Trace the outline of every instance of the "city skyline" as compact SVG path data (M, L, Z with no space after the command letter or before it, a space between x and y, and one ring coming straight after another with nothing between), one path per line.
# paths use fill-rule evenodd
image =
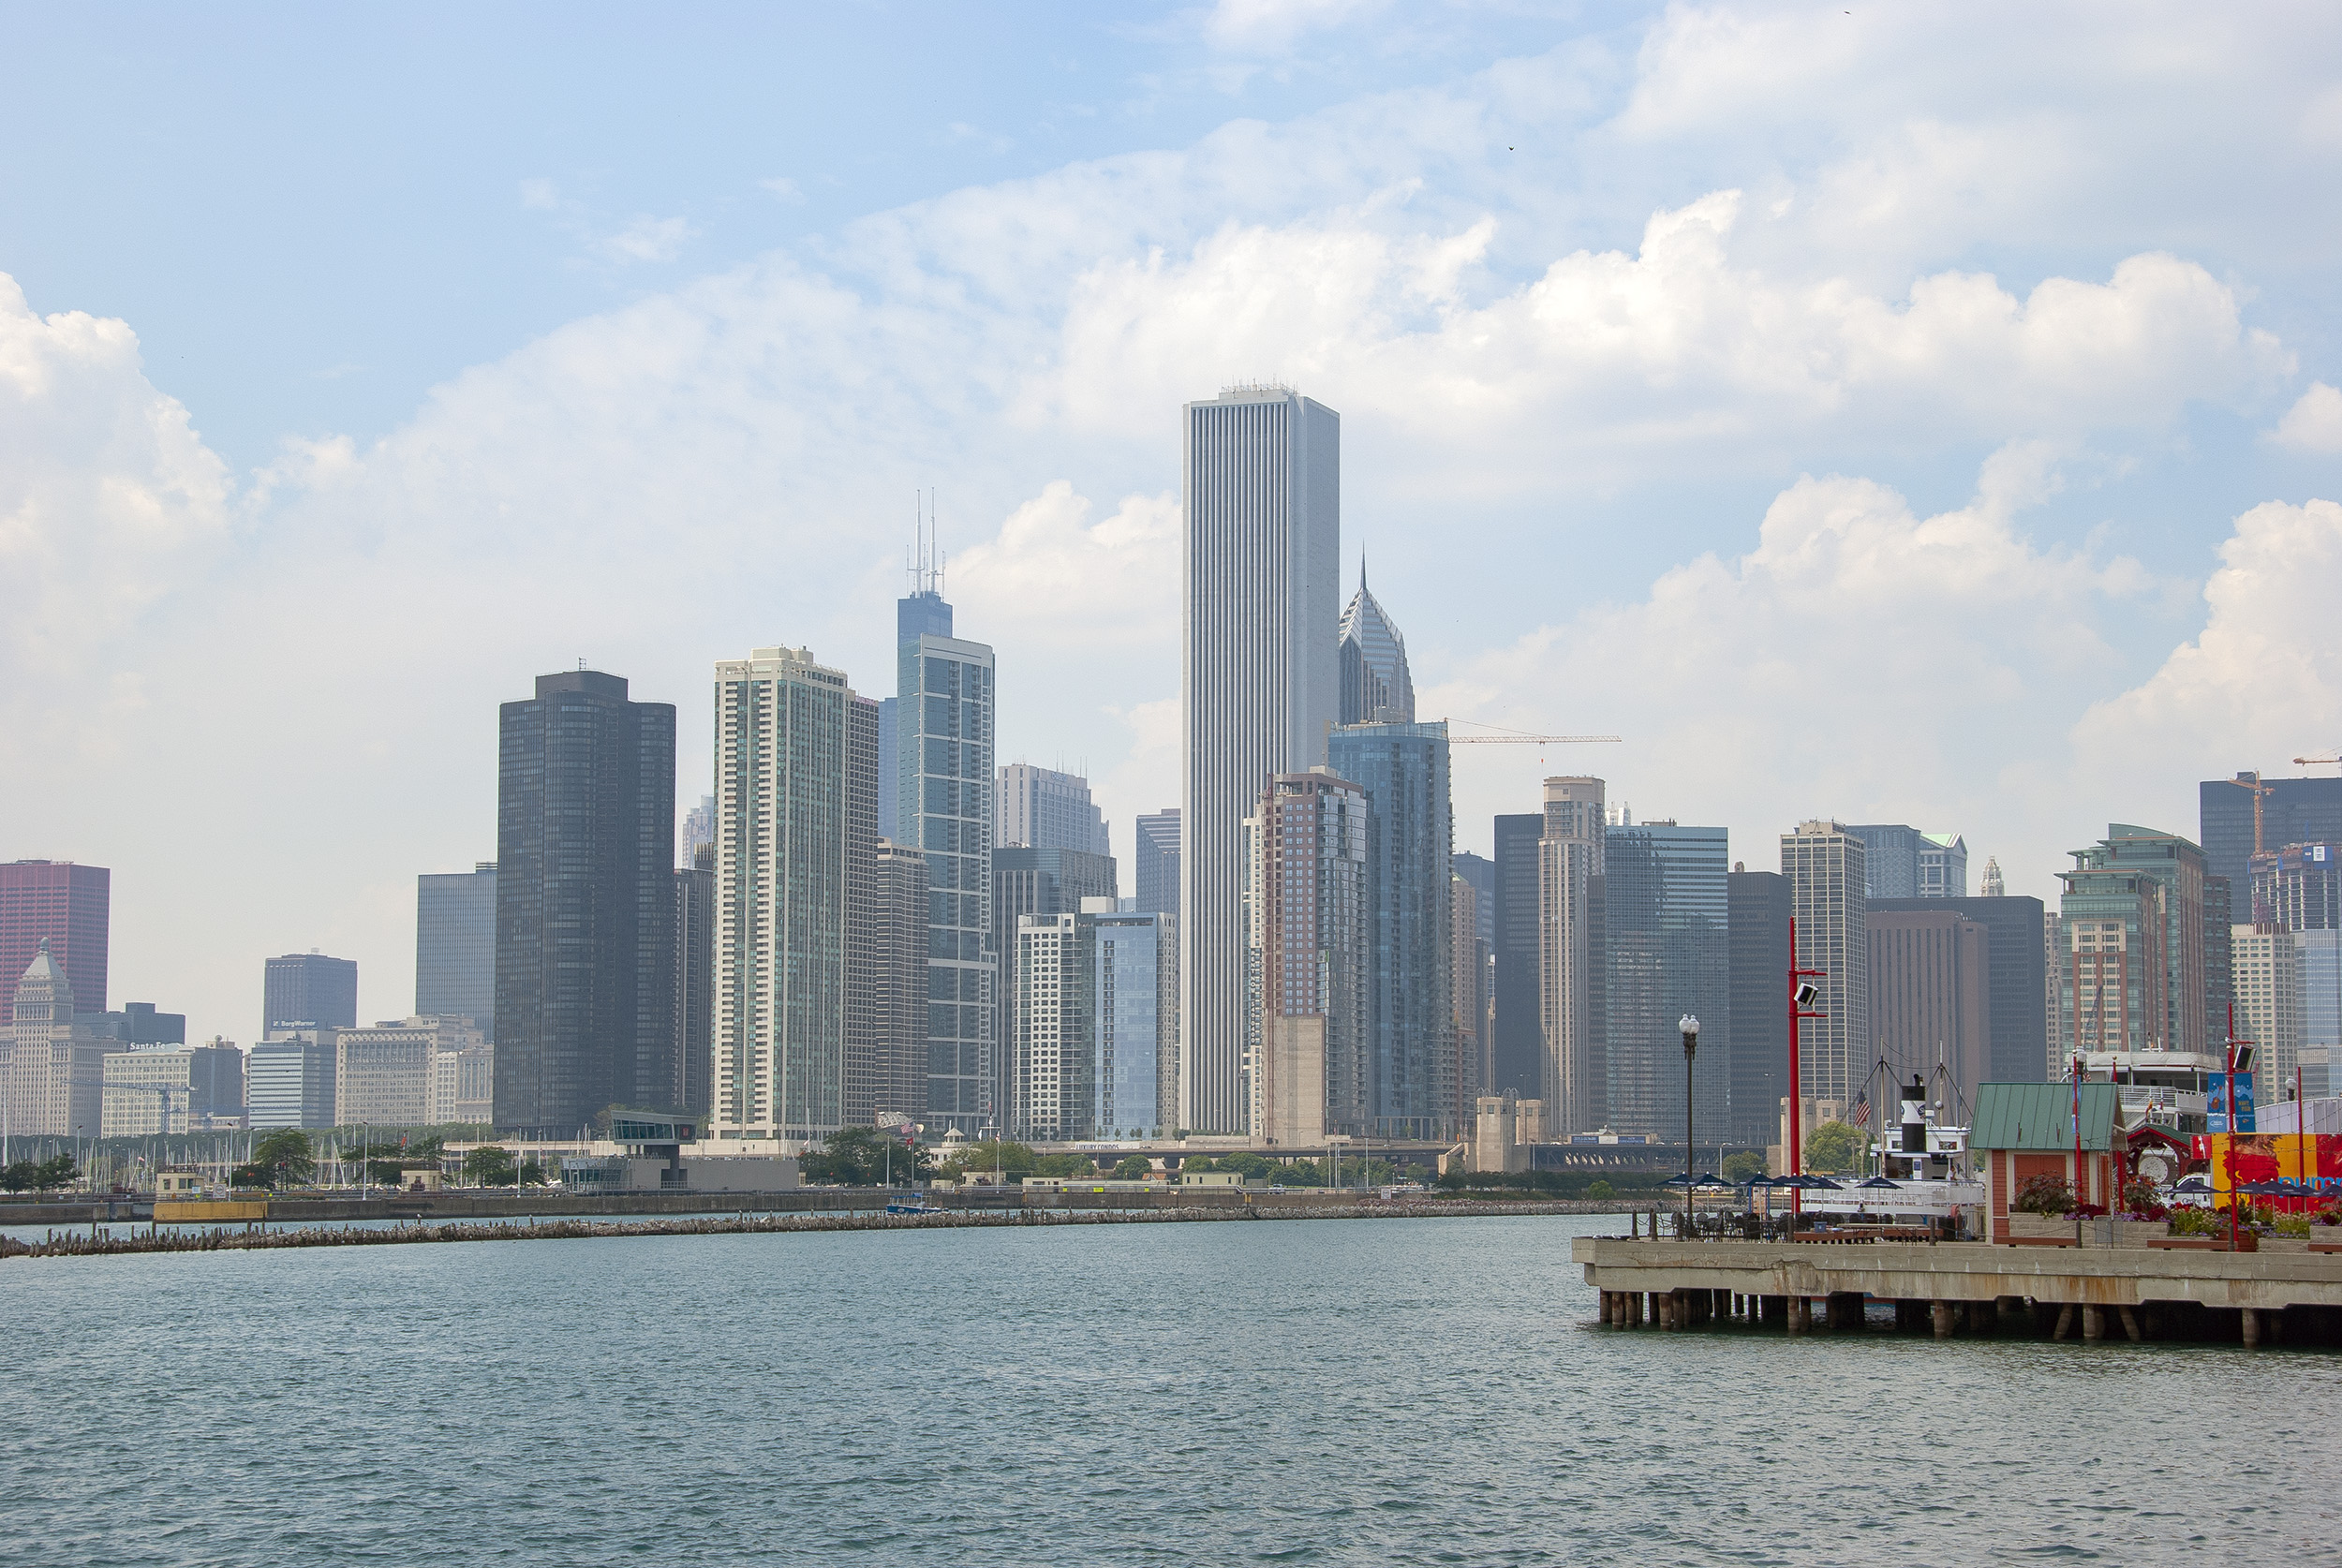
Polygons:
M392 252L432 231L475 260L460 288L427 266L356 312L334 285L377 264L365 223L208 229L229 150L170 174L103 158L97 104L143 126L165 109L91 92L65 19L22 42L55 68L16 106L23 163L0 214L0 331L45 377L0 417L37 536L68 541L13 567L27 597L3 644L12 733L83 780L66 791L43 770L0 782L21 836L5 853L117 866L114 993L174 998L206 1033L240 1034L247 957L318 948L361 961L364 1017L411 1006L413 878L493 857L476 767L393 765L410 734L444 763L493 747L492 699L581 657L684 711L678 801L709 792L703 671L739 648L801 639L851 671L882 672L912 493L929 486L963 615L1029 683L1001 711L1001 757L1089 757L1094 796L1113 822L1168 805L1176 771L1176 405L1236 379L1279 376L1343 413L1352 436L1342 584L1360 566L1408 634L1419 717L1628 737L1605 759L1458 749L1458 848L1489 852L1488 819L1522 808L1544 774L1599 766L1616 795L1757 840L1808 816L1956 827L2018 895L2053 895L2055 868L2110 816L2185 825L2197 782L2330 751L2337 680L2301 584L2341 556L2330 290L2322 213L2239 218L2231 168L2287 189L2323 178L2315 122L2325 18L2240 19L2231 54L2109 52L2070 19L2038 30L2026 77L1989 102L1956 86L1980 38L1930 12L1836 15L1819 53L1806 23L1688 7L1579 23L1460 15L1432 51L1383 51L1366 16L1263 30L1177 20L1147 49L1087 27L1083 70L1023 101L883 131L878 180L841 119L780 142L736 137L687 199L670 151L696 122L668 115L615 187L579 172L603 159L467 121L482 179L462 209L403 209ZM125 48L171 51L175 90L269 108L278 90L235 50L167 27ZM243 714L306 713L338 789L240 755ZM408 156L409 111L343 119L327 104L270 141ZM1981 150L2027 143L2029 178L1972 204L1917 126ZM50 204L96 191L141 238L111 244ZM1811 745L1810 693L1837 685L1832 745ZM318 627L378 650L364 661L316 655ZM1086 119L1044 112L1061 92L1124 109ZM569 102L555 76L527 76L533 103ZM2256 648L2309 646L2269 677ZM168 792L132 748L175 759ZM152 496L151 526L107 497ZM1156 79L1163 49L1198 75ZM1727 138L1703 103L1738 103Z

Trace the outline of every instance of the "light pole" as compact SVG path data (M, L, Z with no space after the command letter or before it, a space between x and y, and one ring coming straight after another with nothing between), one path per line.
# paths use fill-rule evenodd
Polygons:
M1686 1013L1679 1021L1685 1058L1686 1170L1684 1238L1688 1239L1692 1234L1696 1159L1694 1131L1693 1067L1700 1025L1696 1015Z
M1801 1077L1800 1020L1806 1018L1825 1018L1829 1014L1812 1010L1820 994L1809 980L1827 977L1828 970L1798 967L1796 924L1793 917L1788 924L1791 966L1787 975L1789 993L1788 1021L1789 1068L1789 1125L1788 1171L1793 1177L1801 1175ZM1801 1188L1792 1184L1791 1230L1793 1234L1801 1209Z

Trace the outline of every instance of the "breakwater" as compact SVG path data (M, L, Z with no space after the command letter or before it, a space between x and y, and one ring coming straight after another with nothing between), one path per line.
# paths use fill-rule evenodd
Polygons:
M1434 1200L1405 1202L1199 1206L1127 1209L1027 1208L1004 1211L968 1210L906 1215L877 1213L805 1213L622 1221L557 1218L504 1223L452 1221L284 1228L176 1228L127 1234L57 1232L37 1242L0 1236L0 1259L77 1257L160 1253L468 1242L593 1239L635 1236L744 1235L833 1231L947 1229L1290 1220L1371 1220L1561 1213L1570 1206Z

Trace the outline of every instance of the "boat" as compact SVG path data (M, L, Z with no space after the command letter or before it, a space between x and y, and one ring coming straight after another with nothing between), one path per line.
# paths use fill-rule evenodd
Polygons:
M924 1193L915 1192L890 1198L885 1210L888 1215L928 1215L947 1212L943 1206L934 1203Z

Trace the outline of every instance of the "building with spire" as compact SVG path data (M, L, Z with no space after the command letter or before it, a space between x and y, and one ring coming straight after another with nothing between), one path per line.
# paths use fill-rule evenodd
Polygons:
M1365 566L1362 558L1359 585L1340 622L1340 724L1350 725L1371 723L1414 723L1415 700L1403 637L1368 589Z
M2005 882L1995 857L1988 856L1981 879L1981 897L1998 897L2006 895Z
M75 986L52 953L51 939L44 936L14 988L5 1059L0 1059L0 1092L6 1095L5 1117L13 1135L94 1137L100 1135L105 1057L118 1043L77 1023Z
M943 558L928 535L923 539L910 576L912 591L897 603L897 679L894 755L882 762L896 771L893 842L923 851L928 865L928 1091L923 1120L933 1136L954 1129L972 1138L1006 1115L999 1094L1005 1064L994 1027L1002 941L1014 937L992 929L992 854L995 839L995 654L990 645L956 638L953 607L942 598Z

